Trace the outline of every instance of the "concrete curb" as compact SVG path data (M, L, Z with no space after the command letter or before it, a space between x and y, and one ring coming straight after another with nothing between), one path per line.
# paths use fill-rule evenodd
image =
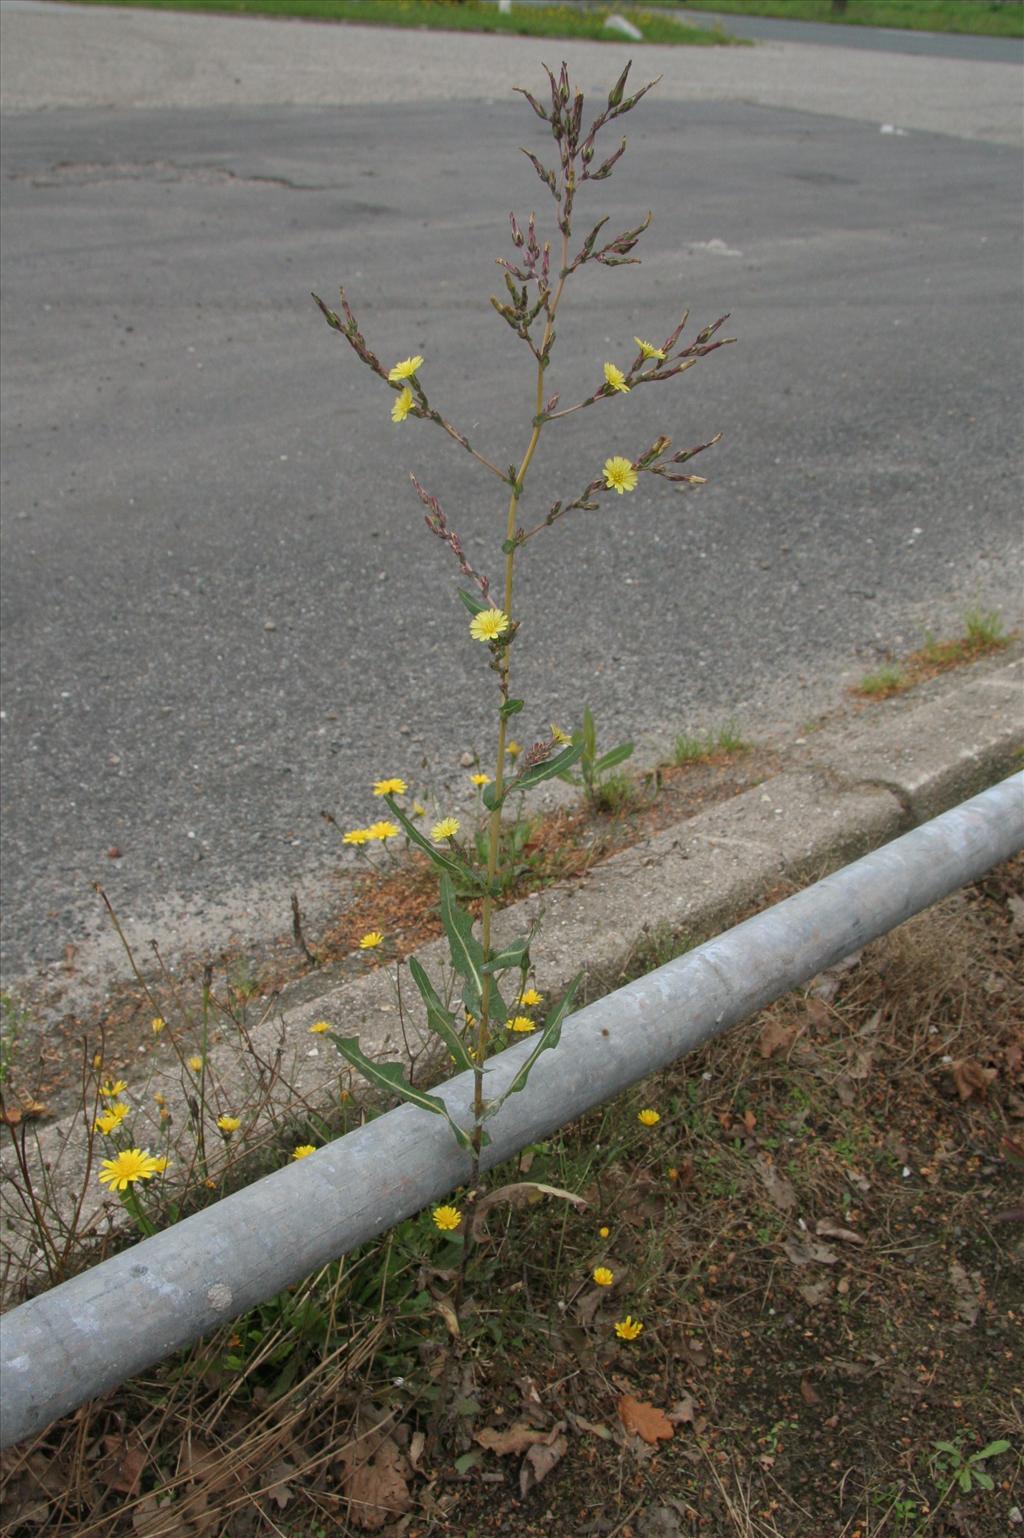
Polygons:
M549 998L558 995L581 967L585 976L580 1003L602 991L654 927L710 938L781 882L798 886L830 872L1019 769L1024 740L1024 656L1007 661L1005 653L833 722L783 744L783 771L767 781L599 864L583 881L536 894L503 910L494 925L498 943L527 933L544 913L537 947L539 985ZM358 1034L364 1051L385 1057L403 1053L404 1041L390 974L384 970L315 991L311 977L282 997L279 1011L250 1032L254 1047L270 1062L279 1051L292 1062L285 1077L309 1104L328 1104L336 1095L341 1060L307 1033L314 1020L325 1018L346 1035ZM60 1171L59 1185L72 1193L80 1187L85 1167L80 1118L71 1116L38 1131L36 1156ZM123 1209L94 1183L82 1217L110 1226L123 1222ZM177 1067L156 1080L178 1122L188 1115ZM151 1105L140 1105L131 1122L136 1144L154 1143L158 1133ZM447 945L439 939L416 952L428 972L436 979L447 959ZM227 1086L238 1058L213 1050L209 1057ZM415 1047L416 1033L406 1021L406 1035Z

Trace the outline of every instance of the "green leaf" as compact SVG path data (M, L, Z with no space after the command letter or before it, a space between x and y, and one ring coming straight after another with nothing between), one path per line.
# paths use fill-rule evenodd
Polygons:
M513 942L498 952L494 953L483 968L484 973L493 974L514 968L522 967L524 963L524 958L528 958L529 944L529 937Z
M471 1140L468 1134L454 1122L442 1100L416 1088L405 1079L401 1065L394 1063L383 1064L370 1059L361 1052L357 1038L343 1038L330 1031L329 1036L346 1060L370 1082L389 1094L394 1094L411 1104L445 1118L459 1146L467 1150L471 1148Z
M992 1490L994 1486L993 1478L983 1470L979 1468L975 1468L973 1472L973 1478L978 1487L985 1490Z
M492 782L483 787L482 796L482 800L485 807L489 810L494 810L502 804L505 798L504 791L499 799L497 792L496 783Z
M507 555L511 554L516 550L518 542L514 539L508 539L502 542L501 548L502 552Z
M972 1487L972 1475L969 1466L965 1466L957 1476L958 1482L961 1488L965 1493L969 1493Z
M475 1016L480 1016L484 974L483 970L484 955L482 946L472 932L473 920L470 914L458 905L451 879L446 875L441 878L440 889L442 922L447 935L454 969L465 981L464 997L466 1005Z
M559 1004L548 1016L541 1034L534 1048L502 1097L488 1107L488 1115L493 1114L509 1095L519 1092L525 1087L533 1066L542 1052L557 1046L560 1039L562 1025L572 1003L575 992L583 976L581 971L573 979Z
M580 758L583 752L583 743L574 743L555 756L531 767L523 772L508 788L519 791L524 790L551 777L558 776Z
M410 974L423 999L427 1009L428 1025L445 1044L460 1071L473 1071L473 1062L455 1025L454 1018L441 1002L420 962L414 956L409 959Z
M583 736L584 754L592 763L596 753L596 730L593 715L588 706L584 708L583 723Z
M594 774L600 774L612 768L629 758L634 750L634 745L631 741L619 745L602 756L594 765Z
M490 606L466 590L458 589L458 596L472 615L475 616Z
M447 875L456 877L462 882L469 882L477 886L477 879L470 867L453 855L444 852L431 843L415 826L396 804L391 796L385 796L384 799L390 811L403 827L411 841L424 851L435 866Z
M505 701L500 708L499 715L506 719L520 712L524 707L524 701L521 699L510 698Z
M974 1454L970 1460L973 1463L985 1460L989 1458L998 1456L1010 1449L1011 1443L1003 1438L990 1443Z

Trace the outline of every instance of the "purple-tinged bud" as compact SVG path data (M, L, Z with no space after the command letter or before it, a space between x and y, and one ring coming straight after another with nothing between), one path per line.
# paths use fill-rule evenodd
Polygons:
M559 394L555 394L546 401L544 407L544 413L548 414L554 411L560 398Z
M511 226L513 242L517 247L521 247L524 243L524 239L517 222L516 217L514 212L510 212L509 218Z

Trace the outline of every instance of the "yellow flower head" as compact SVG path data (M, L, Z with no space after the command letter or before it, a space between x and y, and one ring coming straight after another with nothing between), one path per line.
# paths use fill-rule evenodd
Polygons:
M610 1229L606 1226L599 1227L599 1237L606 1240L610 1234Z
M458 834L460 827L460 822L458 818L450 816L440 820L433 825L431 832L431 837L435 843L453 838Z
M644 358L647 359L664 360L665 356L665 352L639 337L633 337Z
M99 1094L102 1098L110 1100L116 1100L127 1088L127 1082L121 1079L100 1086Z
M390 369L388 375L389 382L399 382L413 377L424 363L423 356L416 355L403 360Z
M471 783L478 787L482 787L492 782L492 777L485 773L478 773L470 776Z
M414 406L414 396L411 387L406 385L397 396L391 408L391 420L396 424L404 421Z
M522 1015L518 1015L506 1021L506 1028L516 1033L528 1033L536 1030L536 1024L528 1016Z
M164 1107L166 1104L166 1098L162 1092L158 1091L153 1094L154 1102L160 1107Z
M482 642L493 642L509 629L509 618L501 609L489 608L481 610L470 622L470 633L473 638Z
M614 1328L616 1334L622 1341L635 1341L643 1330L644 1326L641 1321L633 1319L631 1315L627 1315L624 1319L615 1323Z
M557 744L565 746L570 744L572 740L570 735L554 723L551 723L551 735L553 739Z
M614 1273L609 1268L602 1266L597 1266L592 1273L594 1282L599 1286L603 1287L607 1287L612 1285L614 1281Z
M165 1173L169 1163L167 1156L153 1157L152 1161L154 1168L154 1173L161 1174Z
M403 779L395 777L378 780L373 787L373 794L378 797L390 794L405 794L407 790L407 784Z
M316 1151L315 1145L299 1145L294 1148L292 1155L292 1160L300 1160L307 1157Z
M345 832L342 839L343 843L350 845L362 845L372 840L373 836L369 828L357 828Z
M647 1108L642 1110L638 1114L638 1119L643 1126L650 1127L657 1125L661 1118L659 1113L653 1109Z
M531 987L525 990L520 997L518 1002L522 1005L528 1007L534 1007L540 1005L543 1001L543 996Z
M118 1153L114 1158L102 1160L98 1180L111 1190L124 1191L129 1186L140 1180L150 1179L154 1174L160 1172L161 1160L150 1156L149 1151L135 1148Z
M520 744L513 739L506 744L506 754L514 760L521 754L522 748Z
M120 1124L121 1118L114 1115L109 1112L105 1112L98 1117L94 1124L95 1129L102 1133L104 1136L108 1136L115 1131Z
M622 456L613 456L606 460L603 467L604 476L607 487L614 490L619 494L635 489L638 479L638 473L629 460Z
M602 366L606 383L612 390L622 393L629 393L630 386L626 383L624 374L613 363L607 362Z
M426 808L418 801L413 801L412 816L416 818L424 816L426 812Z
M384 937L383 933L377 930L372 930L361 937L358 943L360 949L369 950L380 946L384 942Z
M331 1028L329 1022L322 1020L316 1022L309 1027L309 1033L314 1034L322 1034L328 1032Z
M203 1068L203 1057L195 1053L187 1059L187 1066L193 1073L200 1073Z
M226 1114L223 1114L217 1118L216 1126L226 1135L230 1135L239 1129L241 1122L240 1118Z
M166 1022L163 1018L158 1016L153 1018L151 1022L151 1028L154 1035L157 1035L165 1029Z
M452 1231L458 1228L461 1221L461 1212L455 1207L448 1205L443 1205L434 1209L432 1214L433 1220L438 1229L445 1231Z
M366 830L369 841L385 841L390 838L398 836L400 832L399 826L390 821L383 820L374 823Z

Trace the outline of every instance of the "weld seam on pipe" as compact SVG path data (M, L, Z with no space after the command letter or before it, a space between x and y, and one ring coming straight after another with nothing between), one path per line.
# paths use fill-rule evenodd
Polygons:
M7 1446L34 1434L68 1411L113 1387L444 1196L468 1178L469 1164L439 1117L404 1104L329 1145L18 1307L0 1320L3 1403L0 1445ZM1024 848L1024 777L1019 773L638 980L576 1012L564 1024L560 1047L540 1059L525 1091L511 1097L488 1126L492 1140L482 1163L488 1169L677 1059ZM531 1047L524 1039L488 1061L486 1093L493 1097L511 1081ZM460 1124L471 1126L473 1075L463 1074L435 1088Z

